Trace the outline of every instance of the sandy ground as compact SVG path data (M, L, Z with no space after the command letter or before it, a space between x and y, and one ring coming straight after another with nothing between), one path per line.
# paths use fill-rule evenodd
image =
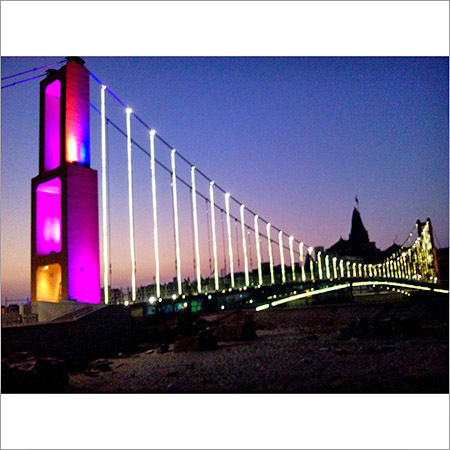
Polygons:
M197 352L175 352L159 353L156 347L131 356L108 360L110 370L97 370L94 362L90 369L71 374L69 381L73 392L109 392L164 393L173 392L196 393L275 393L378 392L448 392L449 349L448 344L448 303L442 302L436 304L395 302L389 305L372 302L368 304L350 306L300 307L261 312L254 315L257 325L257 339L246 342L219 342L218 350ZM419 329L413 333L390 336L360 337L342 337L342 332L351 320L361 316L371 321L375 315L386 319L413 318L419 321Z

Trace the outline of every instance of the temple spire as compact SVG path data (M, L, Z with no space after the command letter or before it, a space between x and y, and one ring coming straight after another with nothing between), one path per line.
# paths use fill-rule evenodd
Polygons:
M351 230L349 238L350 242L357 244L362 244L369 243L369 238L368 233L364 226L358 209L355 207L353 211L352 217L352 221Z

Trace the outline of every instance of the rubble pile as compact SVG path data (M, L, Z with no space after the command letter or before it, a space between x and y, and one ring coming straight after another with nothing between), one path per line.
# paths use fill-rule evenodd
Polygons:
M51 357L37 357L32 355L27 352L20 352L1 359L2 371L2 392L7 393L43 393L66 392L68 389L69 370L64 360Z

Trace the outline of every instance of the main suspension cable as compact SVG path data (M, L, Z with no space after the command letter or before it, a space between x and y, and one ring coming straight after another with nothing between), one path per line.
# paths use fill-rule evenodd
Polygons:
M48 74L44 73L39 75L38 75L15 82L5 85L1 87L2 90L7 88L30 81L43 77L47 75Z
M61 64L67 61L67 57L65 59L60 61L49 64L34 68L21 72L12 75L6 76L1 78L1 82L7 79L14 78L23 75L33 72L56 65Z

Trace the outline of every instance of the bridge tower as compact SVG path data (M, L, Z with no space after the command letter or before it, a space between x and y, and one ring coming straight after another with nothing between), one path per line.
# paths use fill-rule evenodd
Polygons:
M89 96L89 74L81 58L68 58L68 63L59 70L50 70L40 86L39 175L32 179L31 250L31 302L39 301L58 302L62 300L74 300L86 303L101 303L100 286L97 172L90 167Z
M426 225L428 225L428 235L431 247L433 274L438 279L438 283L441 284L441 279L436 249L434 240L434 236L432 224L430 218L427 218L425 222L422 222L418 219L416 223L418 234L420 237Z

